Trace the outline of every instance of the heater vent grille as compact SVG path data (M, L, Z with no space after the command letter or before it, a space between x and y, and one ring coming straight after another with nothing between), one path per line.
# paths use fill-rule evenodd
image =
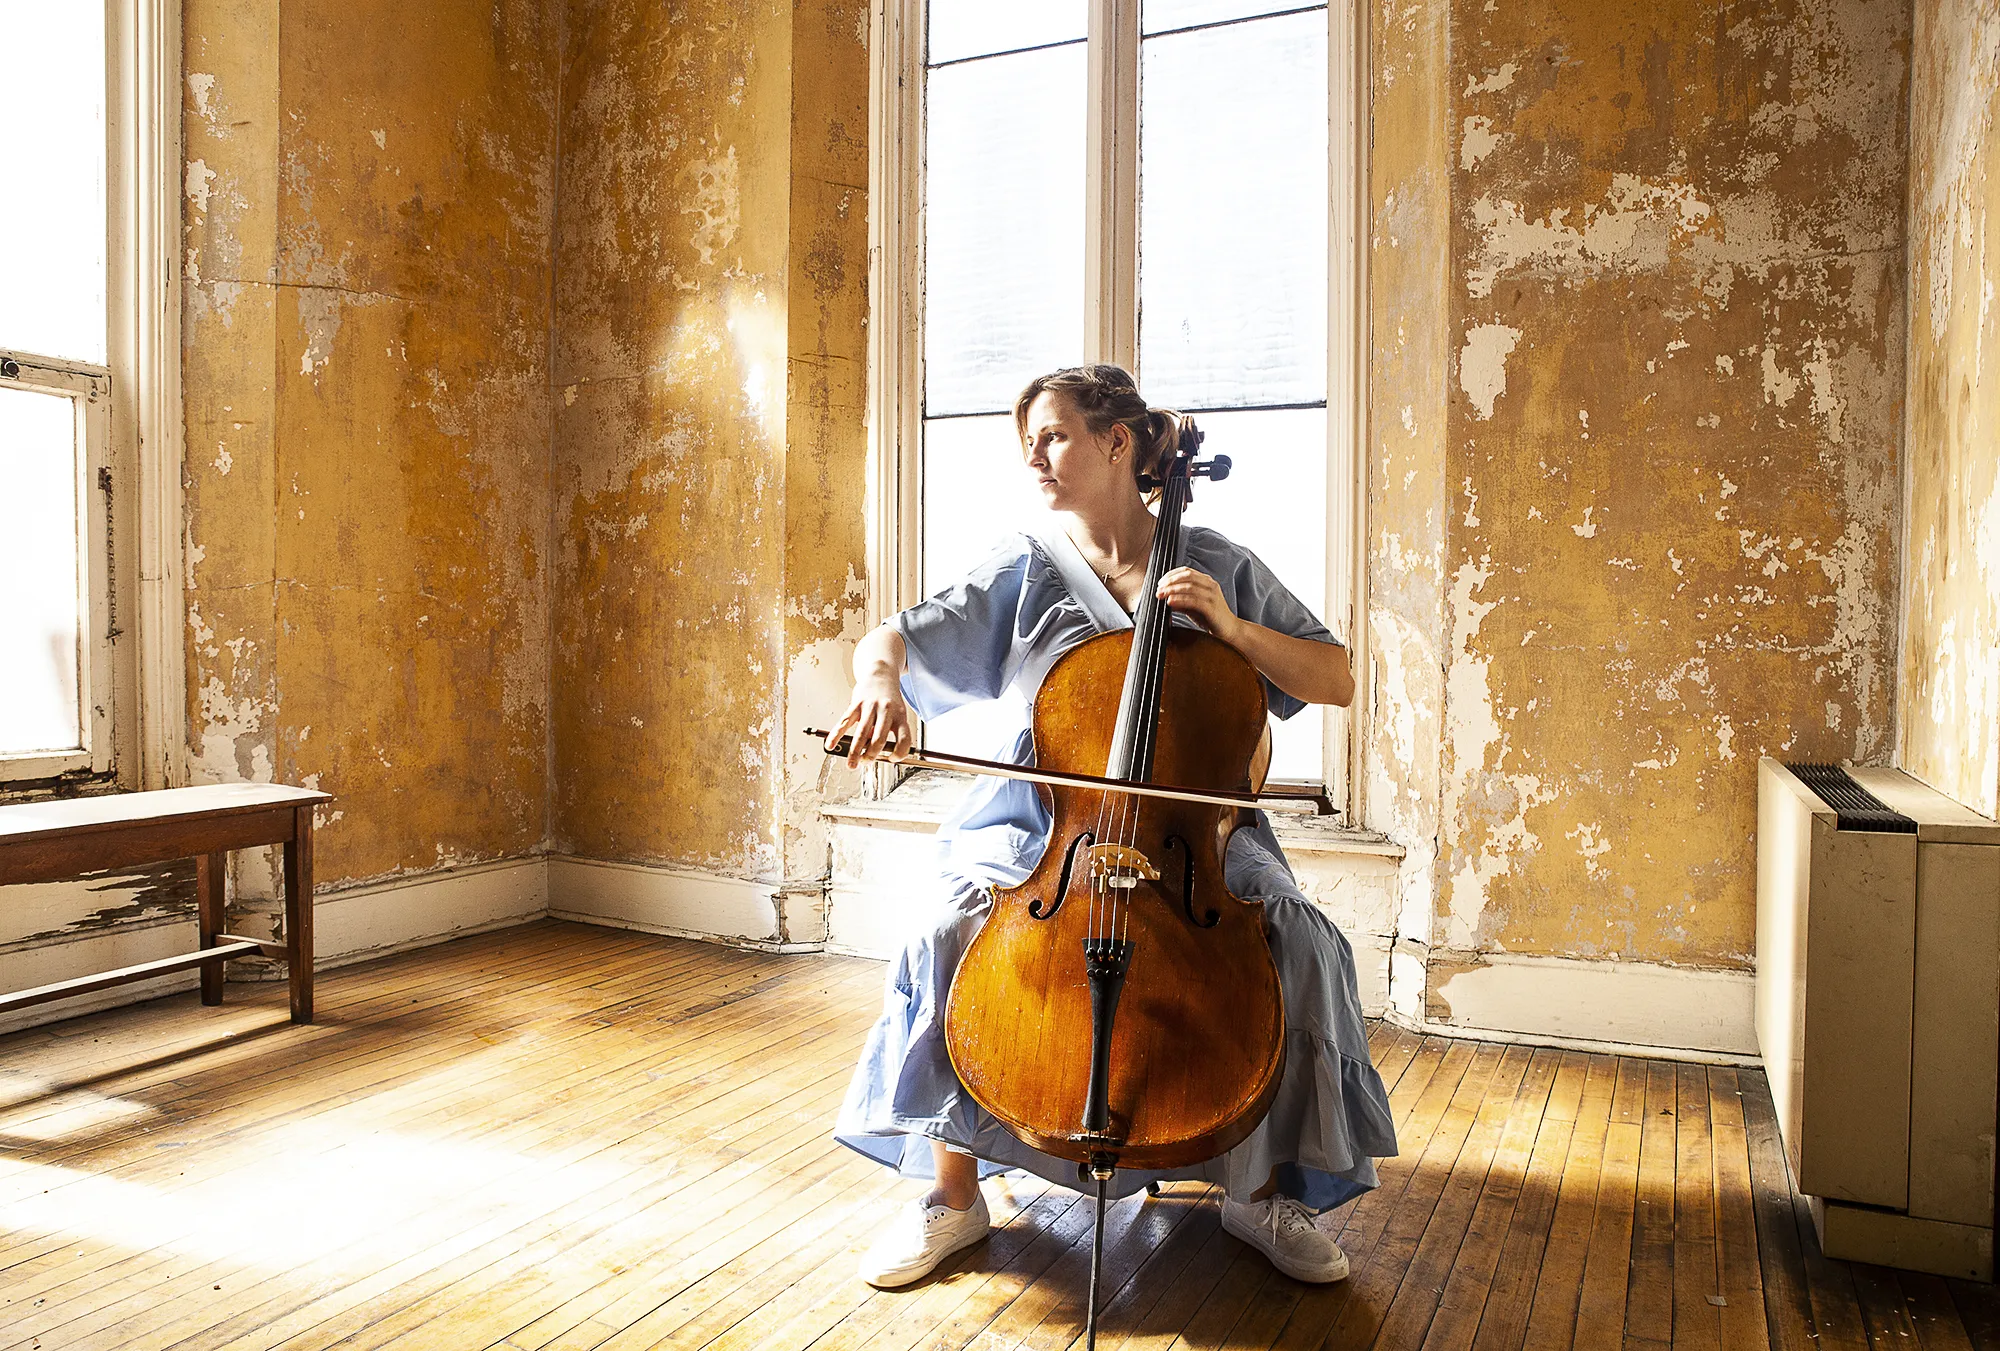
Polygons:
M1918 829L1915 820L1892 809L1860 784L1838 765L1810 763L1787 763L1785 768L1835 812L1839 829L1915 834Z

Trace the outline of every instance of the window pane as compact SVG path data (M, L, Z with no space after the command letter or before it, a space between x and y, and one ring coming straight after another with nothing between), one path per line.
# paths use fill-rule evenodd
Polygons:
M1149 34L1199 25L1236 20L1279 12L1296 10L1305 7L1296 0L1218 0L1144 0L1142 7L1142 32ZM1324 15L1324 5L1318 7Z
M1084 40L1087 32L1087 10L1084 0L1017 0L999 6L988 0L932 0L927 11L928 61L937 63L1071 40Z
M1081 360L1083 333L1083 154L1085 119L1085 49L1081 44L946 67L928 75L925 309L926 413L945 414L1010 410L1017 393L1033 376Z
M0 274L0 347L98 364L106 362L105 54L102 3L13 4L7 7L5 38L0 50L0 179L9 186L9 205L0 215L0 257L8 261Z
M926 422L924 434L922 590L927 595L944 588L983 561L1006 534L1032 528L1047 515L1038 491L1024 467L1010 414L992 417L958 418ZM923 740L930 748L989 758L1005 750L1010 736L1028 717L1020 698L1011 692L996 702L968 706L925 723Z
M1252 550L1313 613L1326 620L1326 412L1320 409L1199 414L1197 420L1205 435L1201 458L1224 453L1232 460L1230 476L1220 484L1198 479L1184 521L1214 529ZM1272 778L1321 780L1324 717L1310 707L1287 721L1274 720Z
M78 435L75 402L71 398L0 387L0 496L0 754L79 748L77 480Z
M986 558L1006 534L1033 529L1047 514L1033 478L1024 467L1012 418L1011 414L991 417L946 419L927 422L924 430L922 587L927 595L958 579Z
M1142 44L1141 359L1148 400L1182 408L1316 402L1325 398L1327 350L1327 68L1325 12L1315 12L1145 40Z

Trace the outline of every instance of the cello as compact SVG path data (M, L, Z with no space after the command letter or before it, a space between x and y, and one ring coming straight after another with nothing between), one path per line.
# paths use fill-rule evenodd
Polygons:
M1029 1146L1076 1164L1095 1184L1097 1202L1085 1340L1094 1347L1106 1193L1117 1166L1169 1170L1214 1158L1250 1135L1278 1091L1284 1051L1281 996L1259 904L1229 895L1223 876L1223 848L1256 796L1256 759L1268 732L1263 677L1237 649L1202 630L1173 622L1173 610L1157 595L1161 578L1179 564L1182 519L1194 477L1225 478L1228 457L1194 462L1202 434L1182 418L1173 456L1160 470L1158 519L1135 626L1081 642L1055 661L1034 697L1034 772L990 765L988 771L1041 780L1052 822L1048 845L1022 884L996 892L988 917L962 957L946 1004L945 1035L952 1066L974 1100Z

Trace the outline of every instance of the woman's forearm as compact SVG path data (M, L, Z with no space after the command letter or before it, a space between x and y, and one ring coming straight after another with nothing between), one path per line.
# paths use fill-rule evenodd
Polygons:
M1296 637L1241 619L1227 636L1274 685L1289 694L1308 703L1347 706L1353 697L1355 686L1345 646Z
M885 681L892 688L899 684L907 662L906 645L899 631L889 624L883 624L872 630L857 643L853 660L853 673L857 686L873 681Z

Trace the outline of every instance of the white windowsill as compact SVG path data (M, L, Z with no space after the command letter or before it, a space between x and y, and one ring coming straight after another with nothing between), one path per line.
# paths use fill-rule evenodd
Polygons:
M883 799L856 798L823 805L822 815L836 822L905 831L934 832L950 813L972 776L940 770L921 770L910 776ZM1357 855L1400 861L1405 849L1380 833L1343 825L1337 819L1316 817L1299 812L1279 810L1270 813L1274 833L1288 853L1301 852L1322 855Z

